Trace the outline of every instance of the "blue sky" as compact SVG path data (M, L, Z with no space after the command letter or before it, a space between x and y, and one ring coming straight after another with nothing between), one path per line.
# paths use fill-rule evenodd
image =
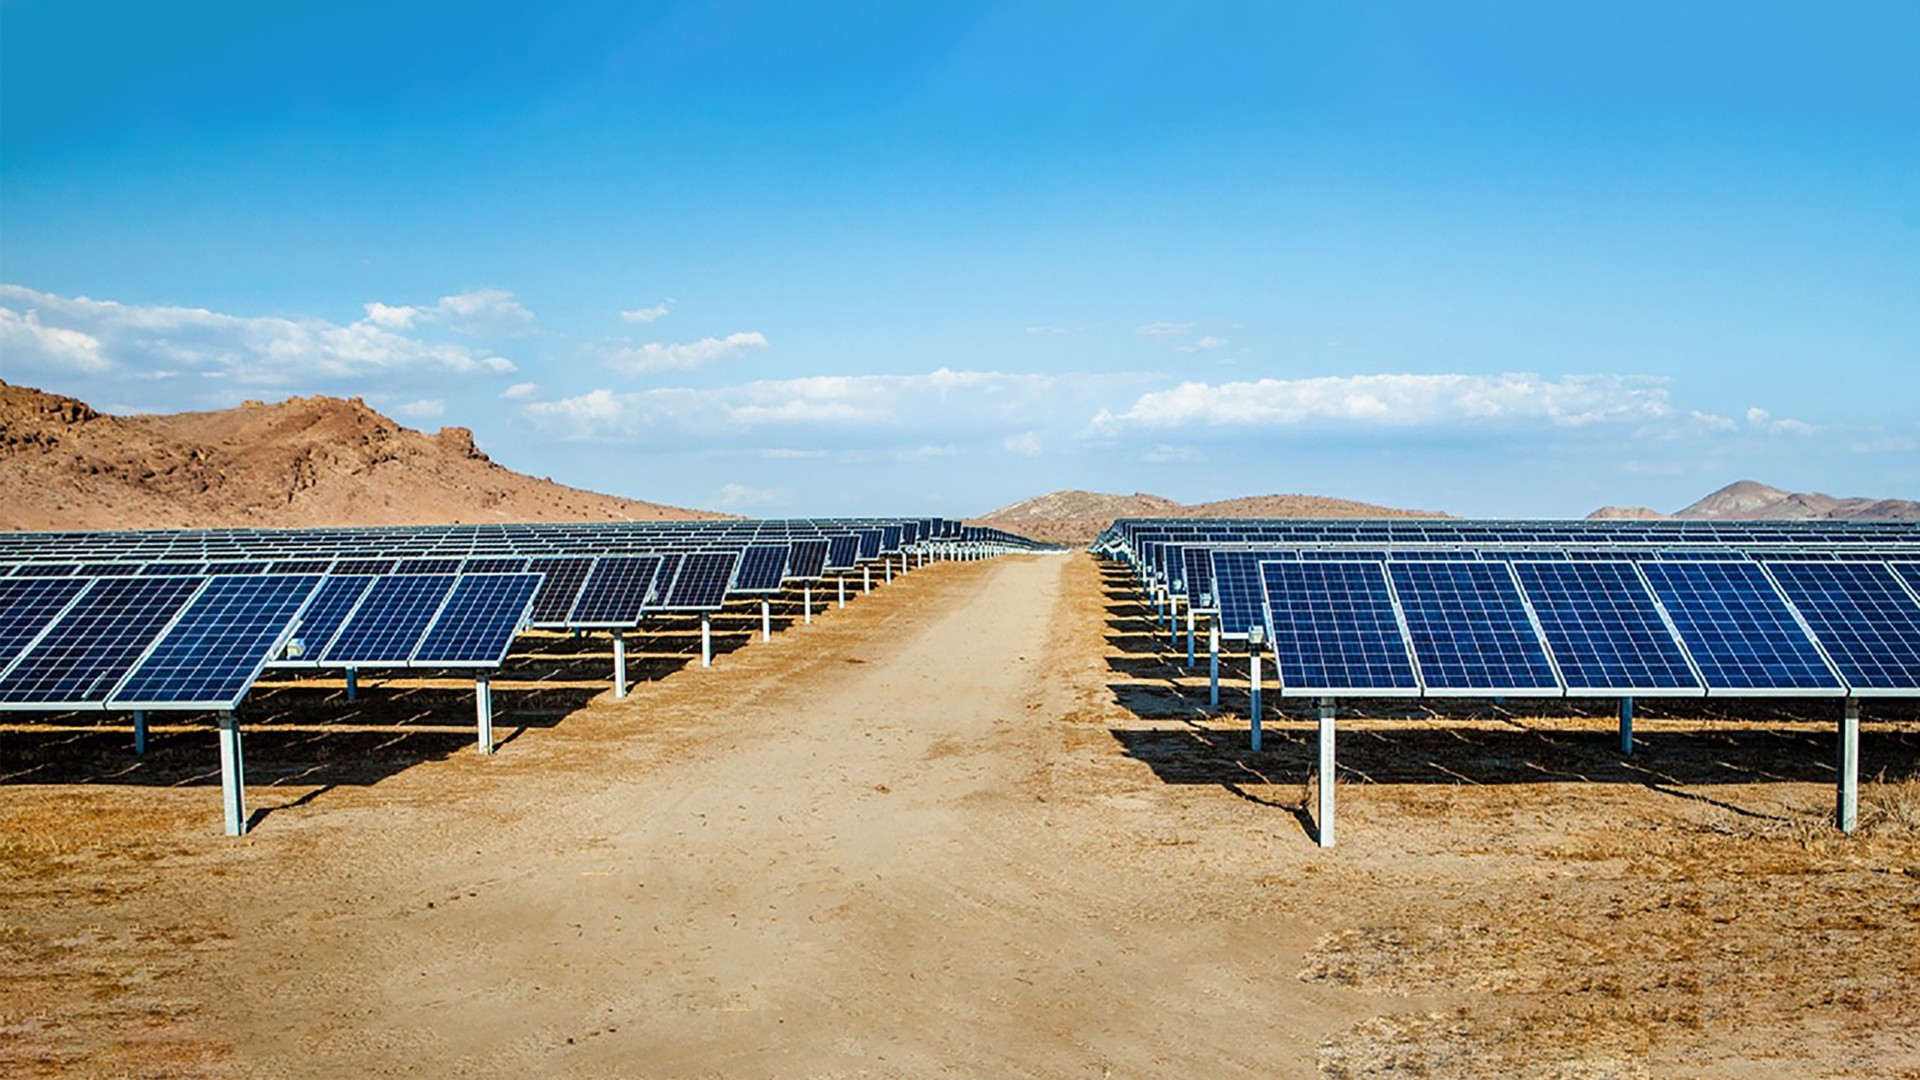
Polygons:
M510 468L623 495L767 515L909 512L973 513L1058 487L1155 492L1184 500L1299 491L1492 516L1576 516L1606 502L1675 508L1735 478L1843 494L1920 498L1920 7L1912 4L499 4L144 4L0 1L0 378L77 395L110 410L184 410L311 393L358 395L412 426L467 425Z

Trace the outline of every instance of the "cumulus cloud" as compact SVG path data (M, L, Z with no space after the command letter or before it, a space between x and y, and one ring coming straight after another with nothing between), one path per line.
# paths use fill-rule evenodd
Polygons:
M777 493L769 489L754 488L743 484L730 482L722 486L712 498L712 505L726 510L742 510L774 503L777 498Z
M1413 427L1518 422L1544 423L1555 427L1579 427L1603 423L1664 421L1680 417L1659 379L1606 375L1547 378L1530 374L1476 375L1381 374L1284 380L1273 379L1215 384L1193 381L1142 395L1124 412L1099 411L1091 423L1097 433L1194 428L1277 428L1320 422L1389 427Z
M1769 411L1758 407L1747 409L1746 420L1751 428L1769 434L1796 435L1813 435L1819 430L1816 426L1802 421L1786 418L1774 418Z
M539 392L539 383L529 381L512 384L500 394L501 399L516 400L527 398Z
M0 334L5 335L8 360L26 367L90 374L99 378L161 380L198 377L199 385L246 389L305 386L332 381L361 388L368 379L414 374L487 376L515 371L511 360L454 344L432 342L393 331L394 315L384 327L372 317L343 325L312 317L240 316L181 306L127 304L84 297L65 297L13 285L0 285Z
M429 324L443 325L458 332L475 336L489 336L514 333L527 327L534 319L533 313L519 302L509 290L483 289L444 297L430 305L390 305L376 301L364 305L368 322L389 330L406 330Z
M622 373L632 375L671 370L693 370L768 346L768 340L758 331L732 333L723 338L710 337L687 343L654 343L615 349L606 356L606 365Z
M1013 455L1031 458L1043 457L1045 450L1044 443L1039 434L1033 431L1026 431L1004 438L1001 443L1002 449Z
M668 314L673 300L669 299L659 304L651 307L628 310L620 312L620 316L623 321L630 323L646 324L654 322Z
M1194 353L1216 349L1228 344L1227 340L1211 335L1205 335L1194 342L1176 347L1176 351L1184 353Z
M418 419L427 419L441 417L445 412L445 402L439 399L423 399L409 402L398 406L396 411L406 417Z
M1185 335L1193 331L1195 324L1190 322L1184 323L1178 323L1165 321L1157 321L1142 325L1136 328L1136 333L1141 336L1153 338Z

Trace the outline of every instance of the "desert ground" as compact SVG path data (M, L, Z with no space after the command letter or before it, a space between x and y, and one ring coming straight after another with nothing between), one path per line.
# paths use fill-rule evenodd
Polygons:
M253 833L222 837L213 727L199 717L158 726L148 755L133 757L126 726L85 718L12 718L0 728L0 1073L10 1076L1475 1076L1583 1077L1920 1076L1920 716L1911 705L1867 705L1861 833L1844 839L1829 828L1835 703L1641 705L1636 754L1620 757L1609 702L1565 708L1356 704L1341 724L1340 846L1319 850L1309 812L1313 725L1296 703L1279 703L1262 754L1247 751L1242 680L1210 711L1203 671L1184 668L1116 570L1077 554L935 564L802 626L785 609L774 641L747 640L757 616L730 617L714 667L689 663L690 627L671 622L647 639L628 699L607 693L607 640L532 635L495 685L500 753L473 753L469 687L455 680L364 680L362 700L346 703L337 680L270 678L244 706Z

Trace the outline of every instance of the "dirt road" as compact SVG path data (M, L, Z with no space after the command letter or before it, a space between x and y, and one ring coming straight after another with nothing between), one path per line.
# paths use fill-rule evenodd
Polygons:
M0 992L0 1071L148 1075L986 1076L1481 1075L1488 1069L1544 1076L1824 1074L1915 1068L1913 964L1886 944L1920 925L1920 851L1903 830L1836 852L1804 833L1727 828L1716 806L1631 788L1346 786L1347 846L1318 852L1298 815L1306 737L1277 720L1269 753L1245 754L1241 721L1200 716L1187 683L1128 653L1143 626L1084 556L938 565L748 648L519 732L490 760L462 751L356 787L287 782L253 791L263 826L239 843L214 836L218 798L208 787L0 786L10 845L0 853L1 955L15 977ZM1776 810L1826 796L1820 785L1717 786L1712 803ZM500 694L503 731L514 731L516 698Z

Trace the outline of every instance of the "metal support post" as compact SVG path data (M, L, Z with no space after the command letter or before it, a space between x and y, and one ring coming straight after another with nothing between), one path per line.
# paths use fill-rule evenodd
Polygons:
M357 700L358 694L357 668L349 667L345 670L345 688L346 700L351 702Z
M625 698L629 693L627 654L627 643L624 631L617 630L612 633L614 678L614 686L616 698Z
M1633 700L1630 696L1621 698L1619 709L1619 729L1621 754L1630 756L1633 748Z
M1257 636L1249 640L1249 710L1251 730L1251 750L1258 752L1261 748L1262 691L1261 660L1262 646Z
M225 833L231 836L245 835L247 823L244 795L244 765L240 732L236 715L231 712L222 712L217 719L222 780Z
M871 564L866 564L862 565L863 581L862 591L863 595L870 594L872 585L871 574Z
M811 600L811 584L806 582L803 586L803 620L806 625L810 625L813 620L813 614Z
M1857 829L1858 813L1859 735L1860 705L1859 698L1846 698L1839 736L1838 759L1837 818L1841 832L1851 834Z
M493 709L490 680L487 673L482 672L476 676L475 682L477 731L477 748L479 753L491 755L494 751L493 724Z
M844 575L837 578L838 596L838 607L844 608L846 604L846 581Z
M770 599L762 598L761 606L763 642L769 642L771 638L771 628Z
M890 585L893 580L893 567L891 557L887 556L883 561L884 565L884 577L885 583Z
M1219 671L1220 633L1217 616L1210 619L1210 633L1209 637L1210 655L1210 707L1217 708L1219 704Z
M134 732L134 751L136 755L144 755L146 751L148 738L148 731L147 716L145 710L135 710L132 715Z
M1186 666L1191 669L1195 664L1196 651L1195 630L1195 616L1193 607L1190 601L1186 610L1186 625L1187 649Z
M710 669L712 662L711 621L710 614L706 612L701 612L701 667Z
M1335 845L1335 795L1337 770L1335 760L1335 704L1332 698L1320 699L1318 713L1318 755L1317 840L1320 847L1327 848Z

